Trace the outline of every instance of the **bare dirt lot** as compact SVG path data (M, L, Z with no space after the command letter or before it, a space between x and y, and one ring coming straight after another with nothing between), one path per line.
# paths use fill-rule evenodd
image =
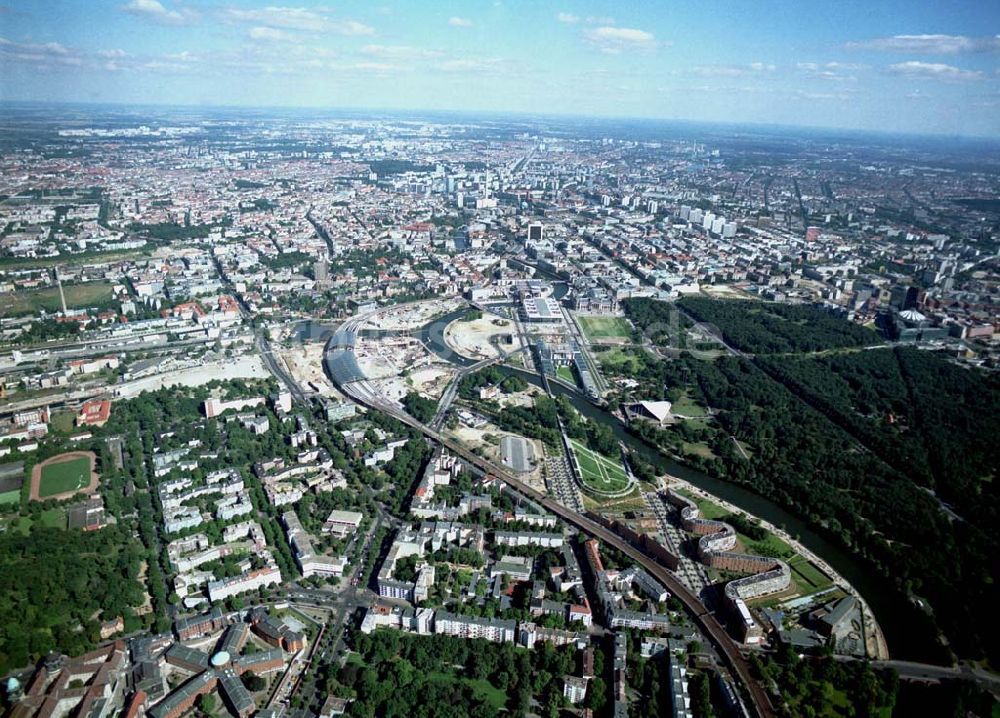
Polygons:
M513 321L486 314L481 318L473 321L455 320L446 327L444 334L444 340L449 347L463 356L478 359L497 357L500 353L500 347L509 351L520 347ZM499 339L504 335L514 335L514 344L502 344Z

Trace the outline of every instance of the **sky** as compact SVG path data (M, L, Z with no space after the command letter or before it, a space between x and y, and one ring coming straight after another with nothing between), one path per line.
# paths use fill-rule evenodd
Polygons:
M0 102L33 101L445 110L678 119L734 123L758 123L953 135L1000 136L1000 0L657 0L608 2L557 0L371 0L367 2L275 0L0 0Z

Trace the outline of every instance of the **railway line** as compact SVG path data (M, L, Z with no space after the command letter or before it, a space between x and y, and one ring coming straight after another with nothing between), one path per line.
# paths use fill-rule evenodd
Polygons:
M324 360L324 368L332 382L346 395L360 404L387 414L419 431L426 437L438 443L473 466L497 478L581 531L596 538L626 555L664 584L683 604L698 626L712 642L727 665L745 689L755 712L760 718L773 718L776 714L764 688L751 676L749 663L715 617L687 587L664 566L609 529L578 512L570 509L522 482L501 466L472 452L433 428L417 420L395 406L380 401L378 396L364 389L364 381L342 381Z

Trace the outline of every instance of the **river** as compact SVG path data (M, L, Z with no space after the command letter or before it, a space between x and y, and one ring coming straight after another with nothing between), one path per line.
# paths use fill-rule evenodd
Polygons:
M719 479L669 458L641 439L629 433L619 419L606 410L596 406L579 394L551 381L552 392L567 397L578 411L588 418L611 427L617 438L660 471L684 480L738 507L743 511L782 528L822 559L849 582L867 601L880 625L893 658L918 661L938 662L942 660L941 652L920 618L916 608L886 579L809 526L806 522L776 503L742 486ZM466 310L460 310L433 321L419 331L419 336L434 353L455 364L466 367L476 363L457 354L446 346L443 339L444 328L452 321L464 315ZM501 364L498 368L509 374L515 374L540 387L542 383L536 373Z

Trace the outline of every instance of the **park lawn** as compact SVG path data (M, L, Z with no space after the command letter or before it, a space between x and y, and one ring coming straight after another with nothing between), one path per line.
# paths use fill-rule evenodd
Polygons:
M712 519L717 519L729 515L730 512L715 503L695 495L688 490L683 488L675 490L676 492L692 500L699 507L701 518Z
M50 426L56 430L65 433L69 433L73 430L75 421L75 414L71 411L61 411L59 412L54 412L50 421Z
M822 687L823 699L823 704L822 711L819 715L835 718L842 716L853 715L853 710L850 700L845 692L836 688L830 682L824 682Z
M698 430L708 428L710 421L710 417L700 417L696 418L687 418L683 419L685 426Z
M79 457L74 459L49 465L42 468L39 490L39 497L44 498L78 489L88 485L90 481L90 460L85 457Z
M623 490L629 486L629 479L623 468L608 458L571 439L571 445L579 463L583 480L587 484L596 490L606 492L614 492Z
M67 524L66 510L59 508L51 508L43 511L40 516L40 521L42 525L47 527L65 529Z
M716 456L709 446L703 442L691 443L693 442L682 442L683 453L688 454L693 454L703 458L710 459L716 458Z
M505 707L507 698L506 693L490 683L485 679L476 679L461 677L450 671L435 671L427 675L429 681L446 685L451 685L457 683L463 683L471 688L475 697L492 705L495 709L500 710Z
M66 529L66 510L57 507L57 508L48 509L41 512L39 522L43 526L62 529ZM28 535L32 526L36 522L31 516L20 516L18 517L12 517L6 521L6 526L8 531L15 531L24 535ZM18 518L17 526L13 525L13 518Z
M674 413L691 419L704 418L709 416L707 410L692 399L686 390L684 394L672 403L671 410Z
M61 307L61 300L58 287L46 287L46 288L0 295L0 314L7 315L34 314L43 309L49 312L59 311ZM66 285L63 288L68 308L83 308L107 304L112 299L112 285L107 282L91 282L82 284Z
M632 334L632 327L626 319L620 317L598 316L587 316L577 315L577 320L585 333L590 340L605 338L630 338Z
M19 502L21 493L20 488L6 492L0 493L0 505L11 504L16 504Z
M812 591L817 591L825 589L832 585L831 579L801 555L796 555L789 563L794 576L801 585L808 585Z
M559 366L556 370L556 376L560 379L576 386L576 379L572 369L567 366Z
M603 351L594 352L594 356L603 368L617 370L615 371L626 375L638 373L642 367L641 361L633 349L619 347L615 346Z
M19 516L15 515L9 517L3 521L4 531L12 533L16 532L22 535L27 536L33 523L33 519L29 516ZM16 519L16 526L14 523Z
M744 545L749 553L758 555L775 557L786 559L794 554L794 550L784 541L770 533L763 539L759 541L752 540L742 534L738 533L738 538L744 541Z

